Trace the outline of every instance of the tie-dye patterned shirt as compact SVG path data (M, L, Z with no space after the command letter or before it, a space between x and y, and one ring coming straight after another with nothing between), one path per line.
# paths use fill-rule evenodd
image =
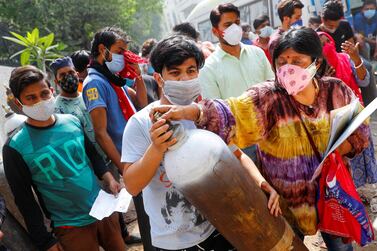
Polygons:
M267 82L253 87L239 97L225 100L203 100L203 118L199 126L211 131L222 137L227 143L231 142L243 148L254 144L258 144L258 152L262 172L265 177L285 200L299 229L305 234L315 234L317 223L315 205L317 182L310 182L315 169L319 164L304 128L300 119L291 107L288 100L289 96L273 82ZM321 154L325 152L329 138L330 124L330 111L344 106L350 103L355 97L351 89L338 79L330 78L324 78L318 81L319 90L314 102L311 106L301 104L291 98L292 104L296 106L318 150ZM356 153L360 153L368 144L368 134L367 126L363 125L348 138L348 140Z

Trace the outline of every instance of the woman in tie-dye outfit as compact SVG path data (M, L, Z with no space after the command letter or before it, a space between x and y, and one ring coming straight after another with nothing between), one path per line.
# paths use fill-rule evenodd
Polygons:
M316 151L321 155L325 152L329 138L330 124L330 111L344 106L350 103L355 97L351 89L340 80L333 78L321 78L318 73L321 67L317 59L322 58L322 49L318 35L310 28L289 31L284 35L275 50L273 57L274 66L277 71L277 80L267 82L254 86L239 97L225 100L204 100L197 104L186 106L155 107L154 111L166 112L163 118L177 120L182 119L195 120L198 126L216 133L228 143L233 143L242 148L252 145L257 144L262 172L269 181L287 203L289 210L285 211L293 215L295 231L301 236L315 234L317 230L317 218L315 206L317 186L317 181L311 182L313 174L319 163ZM368 144L369 133L366 125L362 125L337 149L344 157L351 157L361 152ZM328 247L336 247L332 250L352 250L352 245L343 244L340 238L324 238ZM310 143L305 127L310 135L315 146Z

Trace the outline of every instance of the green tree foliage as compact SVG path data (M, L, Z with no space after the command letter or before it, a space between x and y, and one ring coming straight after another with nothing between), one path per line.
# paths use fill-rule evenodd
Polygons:
M164 1L158 0L150 0L148 1L137 1L136 8L137 11L133 14L133 21L129 27L129 31L131 35L137 44L141 45L146 39L150 38L154 38L158 39L161 38L161 29L162 15L161 17L162 9L162 2Z
M65 49L66 45L61 43L53 44L54 38L54 33L51 33L45 36L40 37L38 28L34 28L32 32L27 32L27 36L23 36L19 34L14 32L9 32L13 37L4 36L3 38L16 44L20 45L24 48L9 57L12 58L20 55L20 61L21 65L36 64L38 68L46 72L46 63L51 61L62 56L58 52Z
M67 53L77 49L90 48L90 42L94 33L101 28L108 26L119 26L127 32L136 43L141 44L143 40L149 37L157 37L160 33L160 27L154 22L158 22L162 11L162 4L163 0L106 0L104 1L92 0L0 0L0 23L7 24L9 30L16 31L17 33L24 34L35 27L39 27L41 33L54 33L58 41L62 41L68 45Z

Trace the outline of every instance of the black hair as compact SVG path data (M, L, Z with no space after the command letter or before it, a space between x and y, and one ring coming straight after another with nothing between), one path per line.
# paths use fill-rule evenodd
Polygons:
M276 67L275 63L278 57L285 51L290 48L299 53L307 55L311 57L313 61L319 58L323 58L322 53L322 46L318 34L311 28L302 27L298 29L291 29L284 33L273 52L273 67L276 71Z
M87 67L89 63L90 59L90 52L86 50L80 50L76 51L70 56L74 65L76 71L81 72L88 68Z
M321 18L320 16L311 16L308 21L308 23L313 24L320 24L322 23Z
M250 25L247 23L242 23L241 26L243 32L247 32L248 29L252 30L251 29L251 25Z
M20 98L20 95L25 88L30 85L38 82L42 80L44 80L48 86L49 87L51 86L47 78L47 75L44 73L39 69L34 66L30 65L25 65L27 66L23 66L15 68L11 73L10 79L9 82L9 86L14 96L18 99Z
M138 55L140 51L140 47L138 43L137 45L137 43L132 41L133 42L128 43L128 50L132 52L133 53Z
M337 21L343 18L344 16L343 5L337 1L335 0L330 0L325 3L323 7L322 14L323 19L326 20Z
M164 66L165 67L169 67L181 65L184 61L190 58L195 58L197 65L198 69L203 68L205 58L201 50L197 46L195 42L191 39L185 36L175 34L177 35L172 35L164 39L158 43L151 53L150 60L152 66L157 73L161 73Z
M177 34L184 35L195 40L195 41L199 38L199 34L191 23L187 22L182 23L178 24L173 27L173 32L175 32Z
M377 6L377 4L376 0L364 0L363 3L362 7L365 7L367 5L372 5Z
M211 11L210 16L210 20L213 28L214 27L218 27L218 25L221 19L221 16L222 14L231 12L236 13L239 18L240 16L240 12L238 8L234 5L231 3L224 3L226 4L221 4Z
M292 17L293 14L295 9L301 9L304 7L303 3L299 0L283 0L278 3L277 8L278 14L281 21L282 23L284 18L285 17Z
M152 38L148 39L142 44L141 52L141 56L143 57L146 57L150 55L151 52L158 42L156 39Z
M91 44L91 57L96 58L100 53L98 49L99 45L102 44L107 48L110 49L111 46L116 43L116 41L121 39L125 41L126 42L128 42L128 37L126 33L122 30L120 28L114 27L106 27L99 31L95 34Z
M263 24L264 22L269 21L269 16L265 15L262 15L258 17L254 20L253 25L254 29L256 30L259 26Z

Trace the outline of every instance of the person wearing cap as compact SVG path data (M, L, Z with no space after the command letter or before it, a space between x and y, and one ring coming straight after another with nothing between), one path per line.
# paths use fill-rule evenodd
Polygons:
M94 131L90 116L87 110L84 102L82 96L78 90L79 80L78 74L70 57L64 57L57 59L50 64L50 68L51 68L55 76L54 81L59 90L60 94L56 97L55 108L55 112L61 114L71 114L78 118L83 126L84 132L88 138L95 146L98 152L105 161L107 158L103 151L97 143L95 139Z

